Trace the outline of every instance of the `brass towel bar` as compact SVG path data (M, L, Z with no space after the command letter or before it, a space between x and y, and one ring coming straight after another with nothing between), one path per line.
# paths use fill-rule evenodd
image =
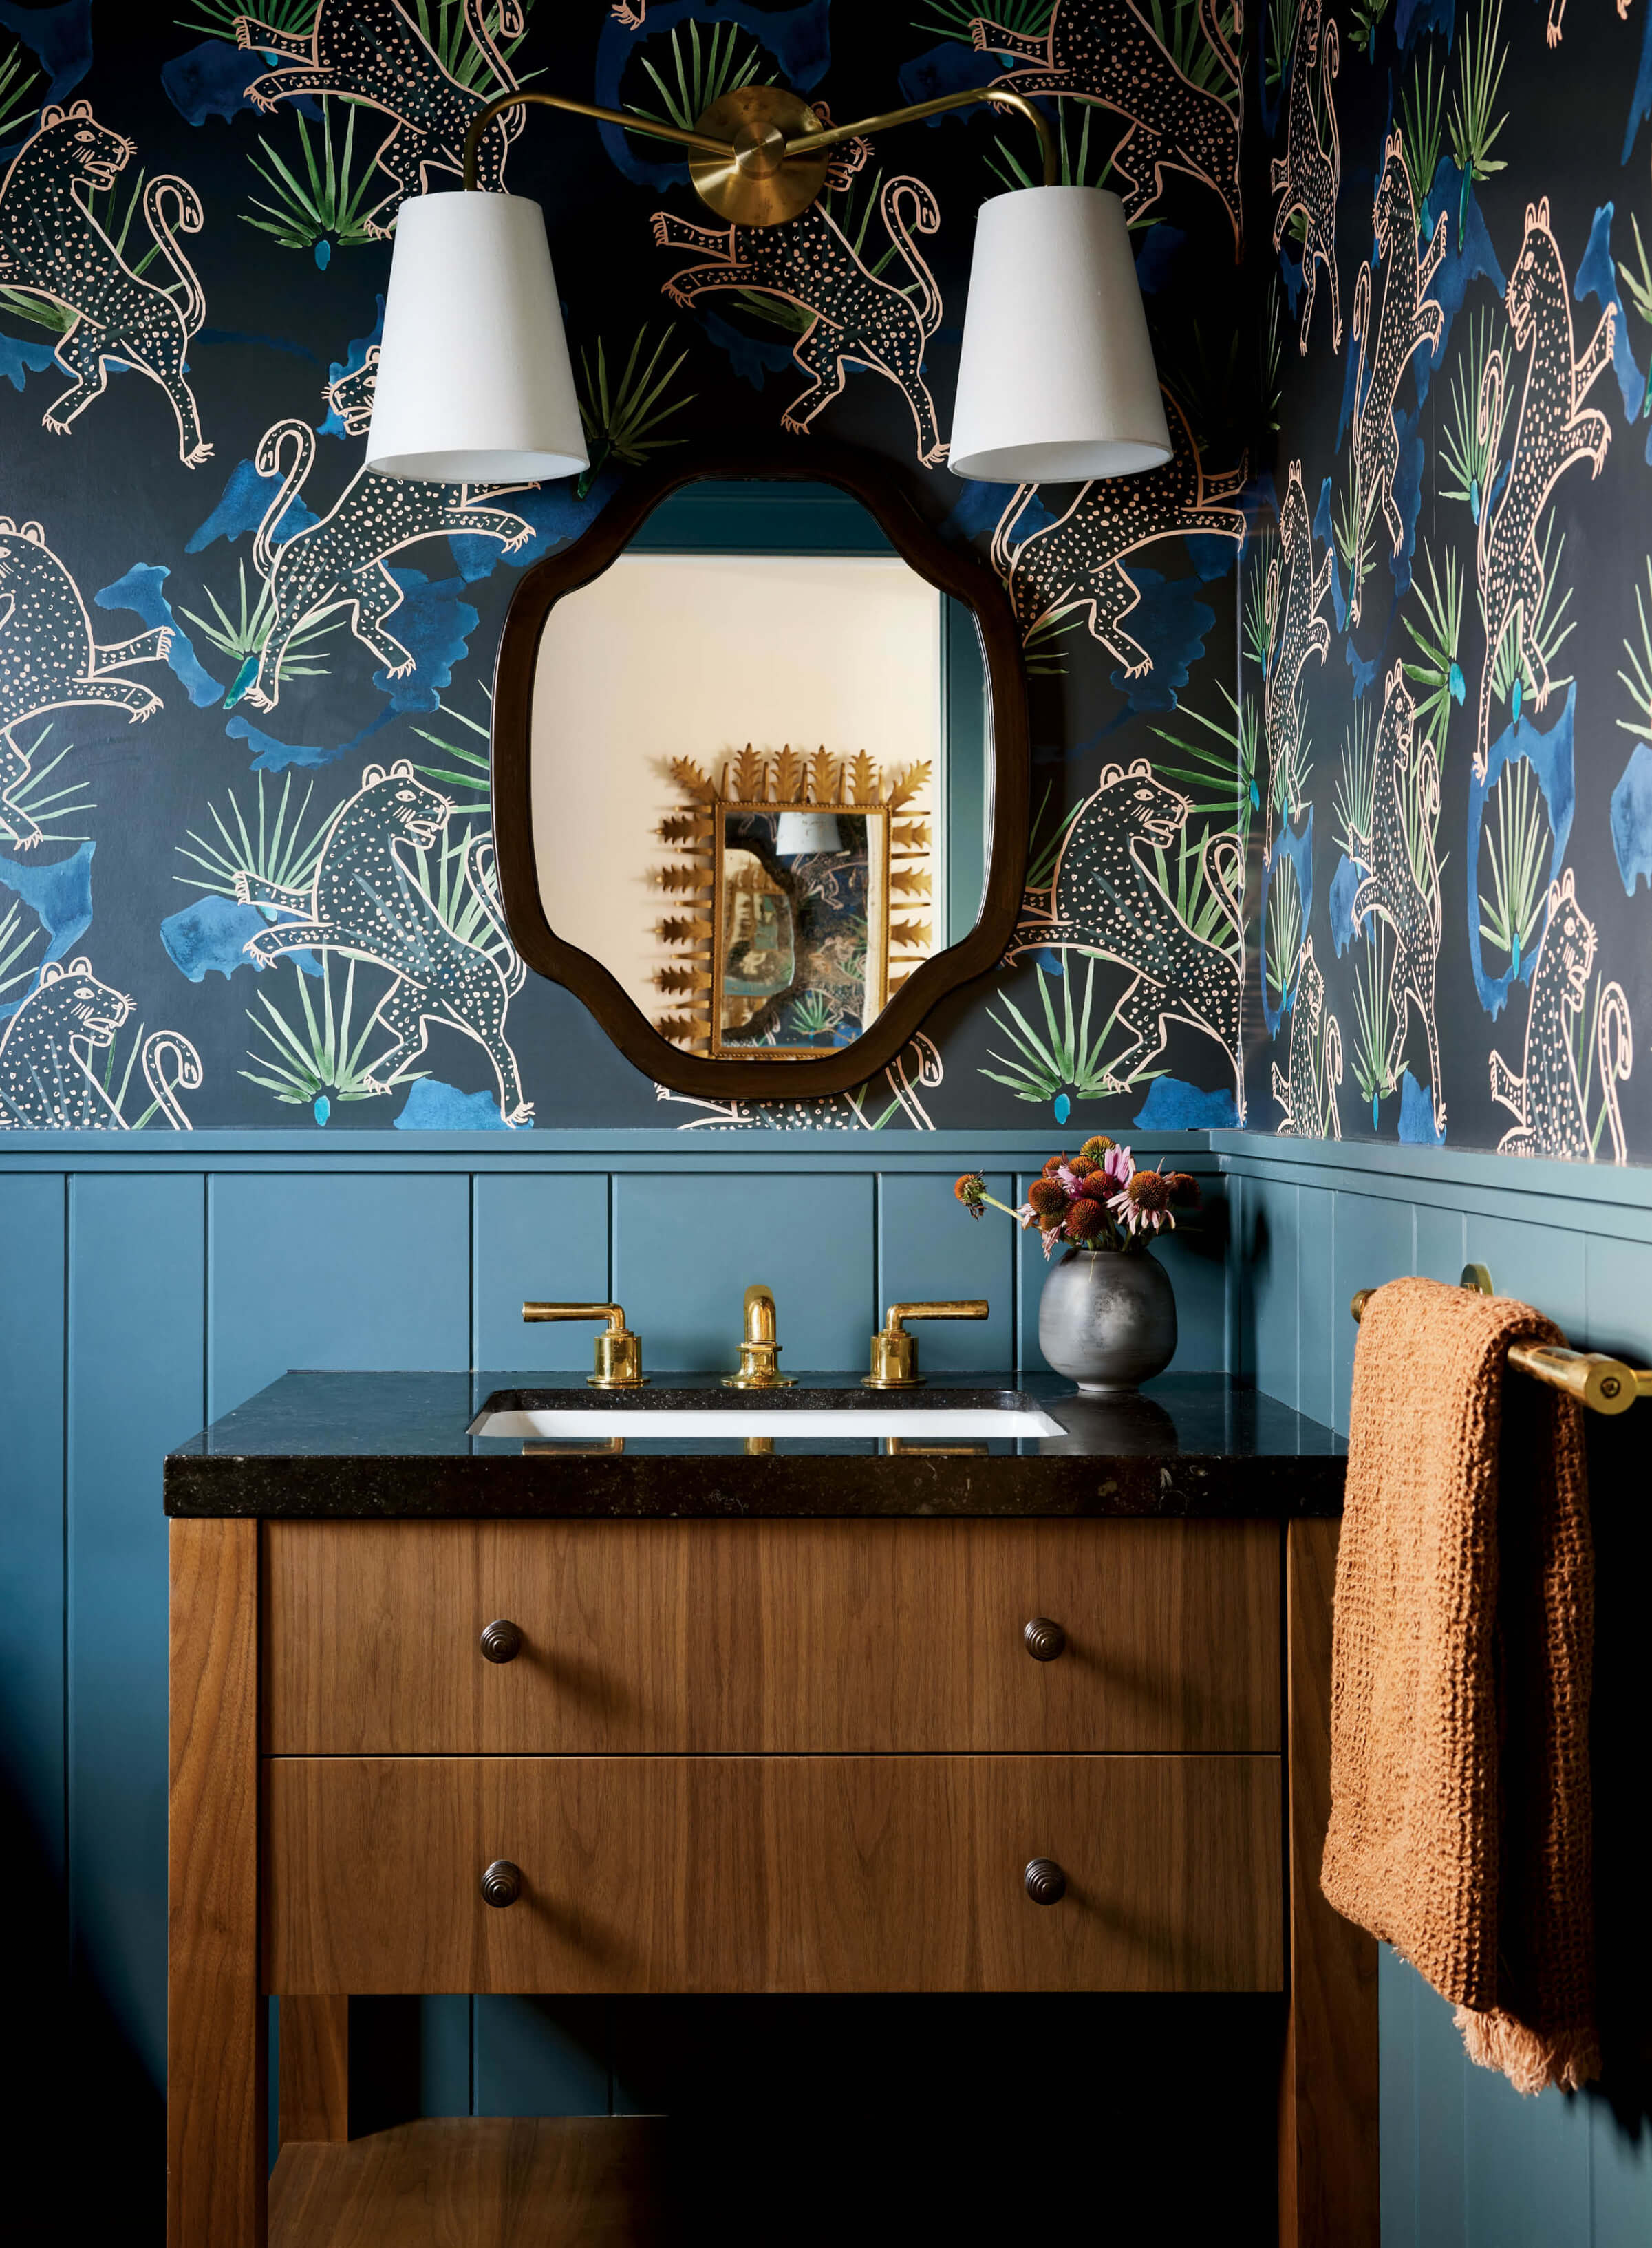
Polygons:
M1585 1353L1561 1347L1534 1344L1514 1344L1508 1349L1508 1362L1529 1375L1569 1395L1591 1409L1612 1415L1624 1411L1640 1397L1652 1396L1652 1369L1636 1369L1617 1359L1597 1353ZM1461 1285L1488 1296L1496 1293L1488 1268L1471 1263L1462 1269ZM1368 1289L1355 1292L1349 1307L1357 1323L1374 1291Z

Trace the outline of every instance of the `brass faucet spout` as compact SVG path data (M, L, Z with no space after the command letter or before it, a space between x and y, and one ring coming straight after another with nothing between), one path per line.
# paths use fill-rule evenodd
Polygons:
M778 1361L781 1347L778 1340L778 1317L772 1291L764 1284L754 1284L746 1289L744 1300L744 1330L738 1373L723 1377L723 1386L737 1388L768 1388L795 1386L792 1378L778 1373Z

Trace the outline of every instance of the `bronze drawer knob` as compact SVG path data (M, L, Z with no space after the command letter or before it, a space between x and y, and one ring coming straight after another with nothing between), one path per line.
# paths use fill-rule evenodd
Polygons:
M488 1623L480 1635L480 1652L490 1663L503 1664L513 1661L523 1647L523 1635L518 1627L509 1620L498 1619Z
M1027 1652L1036 1662L1045 1662L1055 1660L1065 1652L1067 1641L1064 1628L1058 1623L1045 1617L1035 1617L1026 1622L1023 1635Z
M1052 1905L1059 1902L1066 1892L1066 1876L1059 1863L1051 1859L1040 1857L1031 1861L1025 1869L1025 1885L1027 1895L1037 1905Z
M515 1902L521 1895L524 1884L521 1871L513 1862L501 1859L491 1862L482 1874L480 1887L483 1901L490 1906L502 1909Z

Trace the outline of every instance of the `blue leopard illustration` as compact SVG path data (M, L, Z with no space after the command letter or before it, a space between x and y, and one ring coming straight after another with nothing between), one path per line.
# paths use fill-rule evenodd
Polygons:
M1173 454L1169 463L1138 474L1085 483L1059 517L1017 543L1013 534L1038 486L1018 485L994 531L990 557L1005 584L1024 638L1066 616L1086 613L1091 635L1108 649L1132 679L1152 669L1149 655L1122 627L1141 600L1138 589L1121 565L1125 558L1167 538L1192 533L1242 539L1245 518L1236 505L1247 477L1244 460L1234 471L1207 474L1181 405L1167 392L1162 394Z
M395 978L373 1019L393 1040L369 1065L361 1081L374 1092L388 1092L398 1071L425 1050L432 1021L456 1027L483 1048L497 1076L502 1119L513 1127L531 1116L504 1029L510 1000L525 981L525 968L511 946L493 893L490 840L474 837L465 850L464 878L497 940L491 950L462 938L437 910L403 853L428 851L445 829L453 807L448 798L416 778L410 762L401 759L389 769L367 765L360 789L341 806L326 830L311 887L301 891L243 870L236 877L236 899L290 915L249 939L243 949L259 965L298 949L332 950L383 968Z
M1272 190L1281 197L1275 218L1273 244L1278 251L1292 216L1300 214L1306 223L1303 246L1303 300L1299 350L1306 355L1320 265L1325 266L1330 295L1333 349L1340 350L1342 333L1336 244L1336 212L1340 184L1340 151L1333 84L1339 69L1339 39L1335 22L1326 19L1322 0L1299 0L1290 64L1286 156L1271 161ZM1313 97L1315 61L1320 65L1320 95L1328 127L1329 147L1321 143Z
M1404 682L1402 665L1396 663L1388 675L1374 756L1371 833L1354 833L1363 873L1353 901L1350 916L1355 928L1372 912L1387 922L1396 940L1388 988L1393 1029L1381 1076L1385 1090L1397 1085L1411 1008L1423 1025L1429 1061L1429 1089L1436 1136L1444 1134L1447 1111L1443 1095L1436 996L1443 913L1436 841L1441 800L1438 760L1431 741L1416 739L1415 701Z
M180 457L192 469L211 456L184 368L189 345L202 327L206 301L195 273L178 246L175 230L195 233L202 226L202 208L192 187L177 176L160 174L143 183L140 206L153 243L173 270L174 282L164 287L140 275L125 257L126 229L119 246L93 215L86 197L109 188L136 152L134 141L98 124L86 100L45 108L38 130L21 146L0 186L0 285L44 298L72 316L54 352L57 362L74 383L46 408L43 426L60 435L106 387L110 364L134 366L163 388L177 417Z
M0 1129L121 1130L133 1129L106 1084L91 1067L91 1055L109 1048L134 1011L134 1000L97 978L86 956L68 962L48 962L42 967L35 988L14 1011L0 1035ZM152 1097L150 1114L159 1110L176 1130L193 1128L176 1096L180 1090L196 1091L204 1080L200 1059L191 1042L178 1033L164 1030L145 1037L139 1052L142 1070Z
M983 16L972 19L970 34L977 49L1012 58L1018 66L994 83L1024 95L1064 98L1096 105L1126 120L1126 131L1111 154L1109 172L1119 182L1127 216L1133 221L1150 209L1164 193L1164 173L1179 171L1210 188L1223 202L1233 228L1236 262L1242 257L1244 235L1239 168L1242 81L1238 59L1223 25L1217 0L1198 0L1199 22L1229 90L1224 93L1196 82L1168 48L1157 5L1152 24L1133 0L1055 0L1042 33ZM1242 31L1242 8L1232 8L1234 38Z
M318 0L308 33L288 31L248 14L235 19L238 45L291 59L250 82L245 93L257 108L271 113L279 101L307 94L336 97L387 115L394 122L374 154L377 165L395 185L365 217L366 230L380 237L391 232L396 213L409 194L429 191L433 170L463 175L465 138L472 120L491 95L517 86L496 42L490 14L496 15L500 36L516 40L525 28L520 0L498 0L491 11L484 0L463 0L466 28L492 76L491 86L466 86L448 68L401 0ZM478 153L478 184L487 191L501 191L507 146L522 132L525 113L518 108L497 119L483 137Z
M1189 799L1157 778L1144 758L1128 769L1110 765L1066 831L1048 893L1031 890L1005 961L1048 948L1068 949L1111 961L1125 969L1131 979L1116 1011L1116 1020L1133 1042L1107 1066L1108 1091L1122 1092L1158 1059L1175 1020L1205 1032L1222 1046L1234 1075L1237 1108L1242 1122L1245 1108L1241 1045L1243 866L1238 837L1230 830L1205 835L1197 852L1198 887L1208 888L1231 931L1231 949L1195 933L1140 855L1140 849L1169 850L1192 809Z
M782 414L782 428L799 435L842 390L851 367L871 367L900 387L914 416L920 463L936 465L947 454L922 371L925 348L941 322L943 305L940 289L911 237L936 232L941 215L929 188L914 177L888 180L879 196L879 211L891 243L906 264L915 296L874 272L821 201L786 224L764 228L733 223L718 230L690 224L661 210L651 220L655 243L661 247L691 253L700 261L680 269L662 287L671 302L687 307L708 292L732 290L779 298L813 317L793 346L793 358L811 381Z
M1586 351L1577 357L1566 273L1545 199L1526 208L1523 247L1508 284L1506 302L1517 350L1530 352L1513 449L1505 475L1491 473L1478 528L1477 567L1485 630L1474 758L1475 777L1484 779L1488 762L1491 711L1498 655L1511 641L1523 675L1529 673L1538 710L1546 706L1551 683L1535 628L1547 586L1539 534L1541 514L1565 470L1587 458L1597 478L1604 464L1612 432L1606 414L1582 405L1589 389L1612 361L1616 306L1608 305ZM1478 403L1478 434L1483 445L1503 422L1505 373L1501 352L1492 352L1484 366Z
M1397 558L1404 542L1404 526L1392 489L1400 462L1395 410L1400 381L1409 360L1426 344L1437 351L1444 332L1443 309L1426 293L1448 247L1449 214L1441 212L1427 254L1419 258L1416 206L1400 132L1389 136L1374 208L1374 225L1385 278L1368 385L1365 381L1366 347L1371 323L1371 268L1362 263L1356 280L1351 331L1358 343L1352 443L1357 504L1355 548L1362 547L1367 529L1380 507ZM1348 610L1352 623L1361 621L1362 577L1354 569Z
M304 487L315 457L316 436L308 423L294 419L275 424L262 438L255 460L261 476L277 476L290 446L293 456L253 538L254 564L267 582L274 616L251 679L236 696L264 709L278 701L283 660L293 637L306 622L329 611L347 607L355 636L385 663L392 679L411 673L416 660L387 627L403 597L387 565L389 556L434 535L470 535L497 538L506 553L516 552L532 536L532 526L515 513L479 504L488 496L520 487L452 484L384 476L360 469L326 516L277 545L272 535L294 497ZM329 387L329 400L346 422L366 413L366 398L376 372L376 346L365 367Z
M1498 1141L1498 1154L1593 1161L1599 1130L1590 1131L1589 1105L1579 1069L1585 1007L1597 948L1597 929L1577 901L1573 870L1568 867L1549 889L1546 925L1532 970L1522 1072L1518 1076L1495 1050L1490 1060L1491 1096L1518 1120ZM1594 1017L1593 1062L1599 1067L1603 1121L1609 1129L1615 1163L1627 1162L1627 1146L1616 1087L1632 1073L1632 1036L1628 1003L1621 985L1614 981L1603 989Z
M130 664L165 659L174 637L168 627L153 629L116 644L98 644L84 600L69 570L47 546L42 524L34 521L17 526L9 517L0 516L0 820L18 848L30 851L42 841L42 831L15 798L31 774L31 756L16 738L16 728L47 713L80 705L112 705L127 711L131 723L143 723L161 708L161 698L147 689L115 675Z

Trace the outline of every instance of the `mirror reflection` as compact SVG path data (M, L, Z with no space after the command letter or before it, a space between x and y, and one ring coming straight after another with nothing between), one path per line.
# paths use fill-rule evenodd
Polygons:
M854 1042L920 963L961 939L977 922L991 848L990 704L975 619L906 564L857 499L829 485L756 479L689 484L656 508L608 570L558 601L546 620L535 669L531 757L534 844L542 906L554 934L598 959L655 1027L686 1050L718 1059L801 1060Z

